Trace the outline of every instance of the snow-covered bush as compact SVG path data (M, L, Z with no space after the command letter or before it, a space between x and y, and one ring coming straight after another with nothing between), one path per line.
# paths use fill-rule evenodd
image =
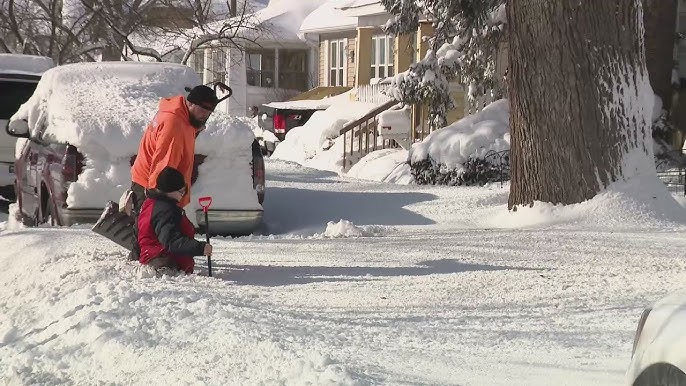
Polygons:
M510 146L509 119L509 104L505 98L491 104L479 112L468 116L449 126L433 132L424 141L413 146L409 155L412 176L417 184L460 185L478 185L509 178L509 158L508 153Z
M416 184L437 185L465 186L482 185L491 182L497 182L509 180L509 164L505 162L499 163L492 158L485 159L481 158L470 158L459 168L448 169L444 165L436 163L432 158L411 164L411 173Z

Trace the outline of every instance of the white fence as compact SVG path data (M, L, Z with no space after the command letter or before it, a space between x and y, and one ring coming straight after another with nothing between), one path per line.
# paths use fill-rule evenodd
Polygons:
M389 96L382 93L387 90L390 85L386 84L374 84L372 85L362 85L357 88L357 101L378 104L382 104L393 99Z

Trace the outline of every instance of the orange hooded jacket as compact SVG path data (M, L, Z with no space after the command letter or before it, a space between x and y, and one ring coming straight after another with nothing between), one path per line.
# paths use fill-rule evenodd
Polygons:
M190 193L191 179L194 161L196 129L189 122L189 112L183 96L177 96L160 100L158 112L146 129L139 146L138 153L131 170L132 181L148 189L155 188L157 176L167 165L180 171L186 181L187 191L179 202L179 207L185 207L190 201Z

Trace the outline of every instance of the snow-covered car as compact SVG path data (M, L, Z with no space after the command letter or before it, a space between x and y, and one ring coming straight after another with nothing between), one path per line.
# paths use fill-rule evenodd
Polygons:
M626 375L626 384L634 386L663 385L668 386L686 385L686 291L681 291L670 294L643 311L635 334L631 362Z
M16 54L0 54L0 159L0 195L8 200L14 200L15 196L14 187L14 159L16 139L8 135L4 130L10 118L24 102L28 100L34 91L44 71L54 66L53 60L47 57Z
M49 222L58 225L96 222L108 200L116 201L130 185L130 169L145 128L156 112L160 98L184 94L184 88L202 83L196 73L189 67L170 63L103 62L71 64L54 68L45 72L33 95L12 117L7 128L9 135L26 138L17 142L15 168L17 176L18 219L29 225ZM213 200L209 212L210 232L223 235L247 234L258 228L262 221L265 179L263 158L250 127L240 120L217 111L211 115L204 131L196 138L196 153L191 202L185 210L197 227L204 227L204 216L197 197L211 196Z

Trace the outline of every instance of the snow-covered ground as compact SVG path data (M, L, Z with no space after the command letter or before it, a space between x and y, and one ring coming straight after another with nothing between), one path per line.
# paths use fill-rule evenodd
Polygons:
M508 187L436 187L365 182L279 160L267 160L266 236L213 240L215 278L206 278L205 259L198 258L198 273L191 276L140 280L133 275L134 264L125 261L125 251L83 227L22 229L9 222L0 226L0 322L0 378L7 384L286 384L620 385L629 360L635 325L643 307L684 282L685 212L652 176L617 186L586 203L565 208L541 204L512 213L506 211Z

